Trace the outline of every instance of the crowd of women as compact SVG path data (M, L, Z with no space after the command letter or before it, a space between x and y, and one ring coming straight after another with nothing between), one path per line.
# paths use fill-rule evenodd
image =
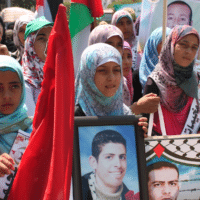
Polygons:
M163 112L166 129L168 135L178 135L187 133L187 129L186 125L190 123L195 108L199 114L198 89L198 77L194 70L194 67L199 47L199 35L193 27L185 25L166 30L166 42L162 45L162 28L158 28L152 32L146 44L142 55L137 54L137 39L135 27L131 15L126 10L121 10L114 13L111 24L99 25L92 30L89 39L88 46L83 52L75 81L75 116L101 116L134 115L142 114L144 117L139 118L139 124L143 129L145 134L147 131L149 113L155 113L153 132L156 135L161 135L160 122L157 112L159 103ZM34 114L38 96L41 90L43 78L43 67L46 59L47 45L48 40L53 24L42 17L36 19L30 15L28 16L23 16L16 20L13 32L13 40L17 49L16 52L9 52L4 42L5 28L1 19L0 32L0 55L0 94L0 177L10 173L13 169L14 163L13 159L8 155L19 129L31 134L32 126L32 118ZM199 117L197 117L189 133L198 133L200 128Z

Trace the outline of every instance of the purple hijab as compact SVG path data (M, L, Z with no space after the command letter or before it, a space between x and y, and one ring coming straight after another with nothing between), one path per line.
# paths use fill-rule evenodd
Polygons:
M172 31L168 37L161 51L159 61L151 75L149 77L153 79L159 89L160 92L161 104L167 109L171 112L176 113L181 112L187 103L189 96L196 97L191 95L191 91L193 90L197 92L197 81L193 71L194 61L187 67L182 67L184 71L185 70L190 69L187 73L191 73L188 79L184 77L179 77L183 74L181 72L178 78L179 78L185 81L181 84L177 84L178 80L175 73L175 66L179 65L176 64L173 56L176 43L181 40L185 36L191 34L195 34L200 42L200 39L197 31L193 27L186 25L181 26L176 26Z
M110 38L114 36L119 36L122 40L122 44L124 40L123 34L120 29L113 25L100 25L96 27L95 27L92 32L91 32L89 37L88 46L93 44L100 43L104 43Z

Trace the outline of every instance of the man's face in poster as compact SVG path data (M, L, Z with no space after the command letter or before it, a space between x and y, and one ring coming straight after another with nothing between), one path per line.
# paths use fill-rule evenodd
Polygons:
M90 163L92 167L95 171L96 179L96 184L103 189L104 188L108 189L108 191L113 193L117 192L117 191L119 187L122 183L126 172L127 166L126 153L126 149L124 145L120 143L111 143L113 142L105 144L101 147L101 151L99 155L98 160L92 156L90 158Z
M149 200L165 200L163 199L175 200L177 199L179 192L178 171L177 173L176 169L167 167L162 167L164 168L157 169L150 171L148 177L149 179L148 184Z
M172 3L172 4L168 6L167 11L167 27L172 28L176 26L177 25L193 25L190 22L190 16L191 12L189 7L187 5L180 3Z

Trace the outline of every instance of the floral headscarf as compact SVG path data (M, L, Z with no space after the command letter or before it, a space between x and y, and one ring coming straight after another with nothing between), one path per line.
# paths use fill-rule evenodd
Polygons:
M176 113L182 111L186 104L188 100L188 96L193 97L193 98L197 96L197 81L193 71L194 61L187 67L182 67L175 63L174 56L173 56L176 43L181 40L185 36L191 34L197 35L198 41L200 41L199 35L197 31L192 27L187 25L177 26L173 28L164 45L160 54L159 61L151 75L149 77L153 79L160 91L160 96L162 105L171 112L175 112ZM183 69L178 72L178 76L174 68ZM181 80L181 83L176 83Z
M121 82L119 87L115 95L111 97L107 97L101 93L95 84L94 79L97 67L103 64L111 61L116 63L122 66L122 59L119 51L110 45L102 43L97 43L86 48L83 53L81 59L80 65L76 79L75 88L76 88L75 99L75 105L79 104L86 116L108 116L123 115L132 114L128 107L123 104L122 89L122 67L121 70Z
M152 32L146 43L144 48L144 52L142 58L139 69L139 74L140 82L143 88L144 88L147 80L147 77L151 74L159 60L158 56L157 47L162 41L162 27L159 27ZM167 27L166 31L166 35L167 37L170 33L171 29Z
M22 64L24 77L27 82L32 85L36 88L41 88L41 84L43 80L43 67L45 62L41 59L39 58L34 49L34 43L38 32L34 32L30 34L25 41L25 45L24 54L22 58Z
M24 44L21 43L19 39L18 34L20 29L24 24L28 24L30 21L34 20L34 14L32 15L24 15L19 17L15 22L14 28L13 31L13 41L15 45L19 51L20 58L21 58L24 52Z
M96 44L97 43L104 43L110 38L114 36L119 36L122 40L122 44L124 39L123 34L120 29L113 25L100 25L93 29L93 30L90 34L89 38L88 45Z

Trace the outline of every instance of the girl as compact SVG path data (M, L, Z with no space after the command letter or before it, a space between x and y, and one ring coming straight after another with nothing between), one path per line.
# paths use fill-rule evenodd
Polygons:
M149 77L146 84L145 93L153 92L159 95L161 100L161 106L164 118L167 135L176 135L192 133L197 133L200 125L199 120L199 103L197 102L198 90L198 85L196 76L194 75L193 68L195 62L195 58L199 45L199 36L196 30L190 26L185 25L183 26L176 26L172 31L168 37L161 51L159 61L151 75ZM154 130L157 134L161 134L160 125L157 114L154 118L155 125Z
M0 133L1 131L0 138L0 178L6 174L10 174L12 169L14 171L14 160L8 155L10 151L19 129L31 134L32 128L32 119L27 117L27 109L25 103L25 84L21 67L17 61L13 58L9 56L5 56L1 55L0 58Z
M123 75L123 100L124 98L123 102L128 106L130 106L132 102L133 96L133 92L132 75L132 69L131 71L132 63L132 54L130 45L125 41L124 40L123 49L122 61Z
M124 39L123 34L120 29L115 26L111 25L100 25L96 27L95 27L91 33L90 34L89 38L88 45L90 45L98 43L105 43L109 44L117 49L120 53L122 56L123 50L123 43Z
M122 32L124 36L124 40L129 43L130 47L131 45L132 53L132 67L135 71L137 69L136 65L137 51L137 40L135 32L135 30L132 18L130 14L126 11L124 10L120 10L116 12L115 12L112 18L111 24L117 26Z
M139 74L140 82L144 90L145 83L146 85L147 78L151 73L154 69L157 63L158 63L160 51L161 51L162 43L162 27L159 27L152 32L145 45L143 54L139 69ZM170 33L171 29L167 28L166 31L166 35L167 37Z
M43 80L43 67L45 62L46 56L45 52L48 40L53 24L45 19L45 17L40 17L28 23L25 33L25 45L24 54L22 60L23 74L24 74L27 97L26 99L26 103L28 110L28 114L29 116L33 116L35 111L35 107L39 93L41 88L41 84Z
M120 54L115 48L110 45L99 43L90 46L85 49L82 55L79 70L76 79L76 84L75 102L76 106L75 111L75 116L107 116L128 115L132 114L130 109L123 103L122 92L123 92L122 85L122 71L121 67L122 63L122 59ZM140 118L139 125L143 126L143 130L147 132L146 121L145 123L146 118Z
M21 63L22 56L24 52L24 45L25 41L24 38L25 30L27 25L30 21L34 20L34 14L32 15L23 15L18 18L15 22L13 32L13 41L16 47L17 47L17 51L13 53L13 54L19 63Z

